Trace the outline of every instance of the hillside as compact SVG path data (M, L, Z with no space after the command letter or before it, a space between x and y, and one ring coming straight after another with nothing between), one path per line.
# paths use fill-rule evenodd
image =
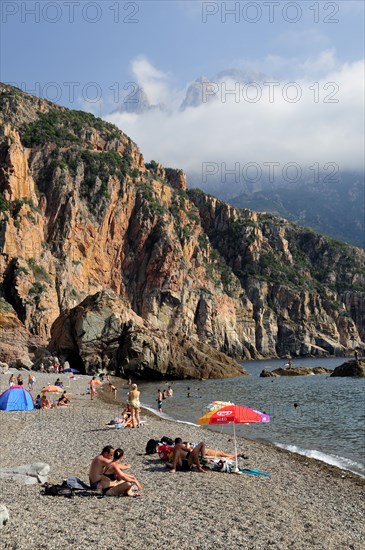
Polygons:
M241 371L234 359L303 354L340 354L361 346L364 339L365 255L363 251L324 237L274 216L236 208L196 190L186 191L186 177L180 170L165 168L155 162L146 163L137 146L122 132L112 125L81 111L70 111L5 85L0 85L0 322L3 333L0 361L26 355L40 346L50 344L51 349L87 371L102 367L142 377L198 377L238 375Z

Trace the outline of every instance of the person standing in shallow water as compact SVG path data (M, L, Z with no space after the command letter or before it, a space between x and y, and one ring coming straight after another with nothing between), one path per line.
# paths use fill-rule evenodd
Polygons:
M161 390L159 389L158 388L157 395L157 401L158 411L161 412L162 412L162 403L163 395Z

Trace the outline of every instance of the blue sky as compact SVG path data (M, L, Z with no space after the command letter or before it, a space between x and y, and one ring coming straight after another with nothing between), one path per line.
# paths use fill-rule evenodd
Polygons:
M238 138L248 127L256 147L249 153L253 159L257 150L265 151L278 142L282 129L275 126L264 147L255 133L256 122L283 115L288 125L303 126L303 137L309 136L310 129L305 127L309 117L319 118L318 126L311 127L311 133L325 135L323 163L328 151L328 136L354 136L360 146L352 153L353 143L349 141L348 157L342 159L340 150L336 151L343 165L361 164L361 131L357 109L362 91L361 62L364 58L364 5L363 1L234 2L144 1L120 2L116 0L67 2L62 0L29 1L3 0L1 4L1 50L0 79L69 107L86 109L104 117L115 109L113 94L118 90L124 95L123 85L136 80L151 96L161 94L161 99L170 104L170 115L111 118L139 144L147 159L153 157L169 164L178 164L189 170L197 169L210 154L215 158L230 134L231 116L243 122L234 129L235 141L228 145L232 149ZM182 119L173 103L176 98L180 101L189 83L202 74L211 78L219 71L232 68L247 69L289 82L295 79L304 88L318 81L322 87L334 79L345 95L339 105L311 106L299 104L282 106L277 100L269 112L261 104L261 112L242 106L239 116L221 111L221 104L207 114L208 118L216 117L216 125L211 128L199 109ZM223 135L223 142L218 140L199 150L199 142L209 142L209 135L218 128ZM295 159L295 150L284 146L280 153L275 146L273 155L281 161L287 155ZM194 143L195 159L189 147L191 133L196 133L198 143ZM182 136L175 149L171 145L171 134ZM233 162L241 149L235 149L228 159ZM225 16L224 11L236 9L235 14ZM322 150L320 142L315 142L315 151ZM298 148L303 148L303 140L296 142Z
M29 90L42 90L48 96L56 95L56 88L47 85L51 82L58 82L63 92L59 102L72 107L65 82L80 82L75 91L92 82L97 82L103 90L103 96L113 94L107 89L117 81L121 86L132 80L131 63L138 56L144 56L158 69L169 75L177 87L182 87L200 75L212 76L222 69L255 65L265 68L265 59L269 56L289 57L303 60L317 55L324 50L333 50L339 62L350 62L364 58L363 2L323 2L303 1L291 3L282 1L278 7L275 2L251 2L252 7L242 11L248 2L214 2L152 1L122 2L105 0L101 2L75 1L73 8L62 0L37 2L2 1L1 81L21 83ZM227 11L234 8L237 3L241 9L235 15L226 15L226 23L222 21L225 7ZM202 22L203 14L216 10L216 14L206 15L206 23ZM257 22L247 22L258 19L260 7L263 13ZM290 23L286 19L299 21ZM74 22L70 21L73 12Z

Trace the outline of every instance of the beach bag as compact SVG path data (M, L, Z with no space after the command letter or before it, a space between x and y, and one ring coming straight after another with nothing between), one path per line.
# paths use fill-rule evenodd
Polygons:
M67 485L67 482L64 482L62 485L58 484L47 484L44 489L44 494L48 496L63 496L68 498L72 498L73 497L73 493L72 488Z
M174 446L163 444L159 444L158 447L158 452L159 456L162 460L172 462L173 458Z
M167 445L174 445L174 443L173 439L170 438L166 436L164 436L161 438L161 442L166 444Z
M157 447L159 442L157 440L151 439L147 442L146 449L146 454L150 455L153 454L157 453Z

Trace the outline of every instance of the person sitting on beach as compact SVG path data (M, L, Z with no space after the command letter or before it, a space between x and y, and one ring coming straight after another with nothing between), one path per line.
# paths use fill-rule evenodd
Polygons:
M23 384L23 377L20 373L17 377L17 384L18 386L22 386Z
M66 392L67 391L64 391L58 401L57 406L69 406L70 404L70 399L67 397Z
M114 448L110 445L106 445L102 450L100 454L93 459L90 465L89 472L89 482L92 489L97 489L101 481L101 477L104 470L111 462L113 458Z
M132 415L129 404L123 410L121 414L121 418L126 422L132 419Z
M43 395L41 398L41 409L47 409L52 407L52 405L50 401L46 396L47 395Z
M63 388L63 385L59 378L58 377L54 385L59 387L62 388Z
M10 378L9 379L9 387L11 387L15 385L16 385L17 381L17 379L15 375L16 374L11 374Z
M42 400L40 395L39 393L34 401L34 407L37 409L41 409L42 405Z
M122 466L120 461L123 459L124 451L119 448L114 451L113 458L110 464L108 464L102 473L101 478L101 486L103 495L110 496L118 496L122 495L129 496L140 496L133 492L133 486L136 486L140 490L143 488L135 476L124 473L123 469L126 469L126 465Z
M200 462L199 457L205 458L205 442L201 442L196 446L192 449L184 444L181 438L176 438L173 453L173 461L172 465L166 465L171 468L170 472L174 473L177 471L188 471L192 469L194 465L196 466L198 471L205 474L205 470L201 466Z

